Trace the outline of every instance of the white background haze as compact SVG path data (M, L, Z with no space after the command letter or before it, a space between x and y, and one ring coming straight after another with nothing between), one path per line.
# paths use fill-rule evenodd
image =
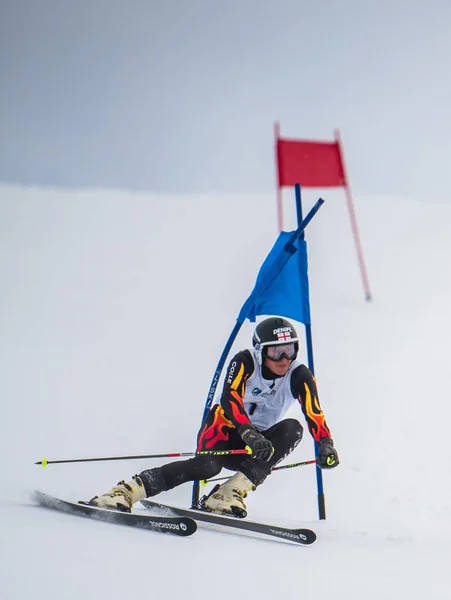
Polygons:
M0 4L0 132L0 180L25 184L116 188L179 193L193 192L272 193L274 186L273 122L279 119L284 136L330 140L334 127L340 127L354 191L359 195L380 193L427 198L434 202L450 202L442 183L451 151L451 77L451 3L447 0L310 1L306 0L163 0L3 0Z

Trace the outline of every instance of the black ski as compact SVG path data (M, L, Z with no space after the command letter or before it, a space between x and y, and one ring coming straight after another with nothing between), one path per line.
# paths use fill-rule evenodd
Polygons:
M297 544L306 545L312 544L317 538L316 534L313 530L304 528L289 528L277 526L216 514L204 510L180 508L163 504L149 500L141 500L141 502L147 509L169 510L175 514L184 517L188 517L199 521L200 525L204 524L215 525L222 527L235 529L256 534L263 534L280 540L293 542Z
M78 515L107 522L145 529L155 531L174 534L180 536L189 536L195 533L197 529L197 522L188 516L153 516L142 514L119 512L121 511L103 509L91 505L63 500L38 491L34 491L34 499L42 506L74 515Z

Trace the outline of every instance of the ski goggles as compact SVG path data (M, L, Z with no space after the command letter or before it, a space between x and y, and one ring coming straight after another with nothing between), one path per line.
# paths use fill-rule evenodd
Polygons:
M266 346L266 354L267 358L271 360L276 362L281 360L286 357L288 360L292 360L296 358L297 352L295 343L286 343L288 344L283 344L271 346Z

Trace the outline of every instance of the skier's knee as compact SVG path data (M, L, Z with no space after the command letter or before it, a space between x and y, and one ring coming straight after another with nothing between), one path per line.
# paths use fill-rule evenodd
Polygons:
M303 428L300 422L296 419L286 419L284 423L284 436L289 446L294 448L302 440L303 434Z

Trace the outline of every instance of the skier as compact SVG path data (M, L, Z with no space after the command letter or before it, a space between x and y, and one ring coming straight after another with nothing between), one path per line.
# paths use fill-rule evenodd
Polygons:
M174 462L143 471L129 482L121 481L108 492L89 501L91 505L130 512L134 503L190 481L208 479L217 475L224 468L237 472L225 482L215 487L201 505L205 509L217 513L245 517L247 512L244 500L249 492L262 484L275 466L299 445L303 435L303 427L297 419L283 417L293 403L299 401L311 435L319 445L317 464L321 469L337 467L339 458L322 410L319 403L315 380L310 370L296 359L299 348L299 340L293 325L284 318L270 317L257 324L252 340L253 348L238 352L229 363L219 404L214 405L208 413L198 434L197 451L216 451L249 447L253 454L225 455L197 455L192 459Z

